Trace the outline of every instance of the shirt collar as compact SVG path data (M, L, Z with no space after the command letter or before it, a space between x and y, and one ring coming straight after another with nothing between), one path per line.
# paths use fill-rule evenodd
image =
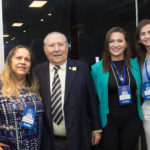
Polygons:
M67 61L65 61L65 63L59 66L61 68L59 69L65 70L66 69ZM51 63L49 63L50 72L53 71L55 65Z

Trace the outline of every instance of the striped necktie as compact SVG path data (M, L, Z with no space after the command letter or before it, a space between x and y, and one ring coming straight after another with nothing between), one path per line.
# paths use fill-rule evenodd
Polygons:
M61 67L57 66L54 66L54 71L55 69L54 76L52 86L51 102L52 114L53 121L58 125L60 124L63 119L62 106L61 90L61 84L60 79L58 73L58 69Z

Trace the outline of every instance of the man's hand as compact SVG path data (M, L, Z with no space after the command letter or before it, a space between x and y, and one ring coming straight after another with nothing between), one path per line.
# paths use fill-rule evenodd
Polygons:
M96 145L100 142L101 138L101 132L92 132L92 142L91 140L92 144L92 145Z

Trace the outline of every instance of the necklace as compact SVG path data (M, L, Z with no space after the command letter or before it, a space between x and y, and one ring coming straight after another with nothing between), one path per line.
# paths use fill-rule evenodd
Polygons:
M115 64L114 65L116 70L120 75L120 80L124 81L123 80L124 68L124 66L121 71L117 68Z

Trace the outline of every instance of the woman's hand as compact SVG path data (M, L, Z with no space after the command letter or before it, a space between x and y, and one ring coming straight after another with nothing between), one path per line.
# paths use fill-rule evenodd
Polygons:
M8 147L10 146L3 143L0 143L0 150L3 150L2 146L3 147L9 148Z

